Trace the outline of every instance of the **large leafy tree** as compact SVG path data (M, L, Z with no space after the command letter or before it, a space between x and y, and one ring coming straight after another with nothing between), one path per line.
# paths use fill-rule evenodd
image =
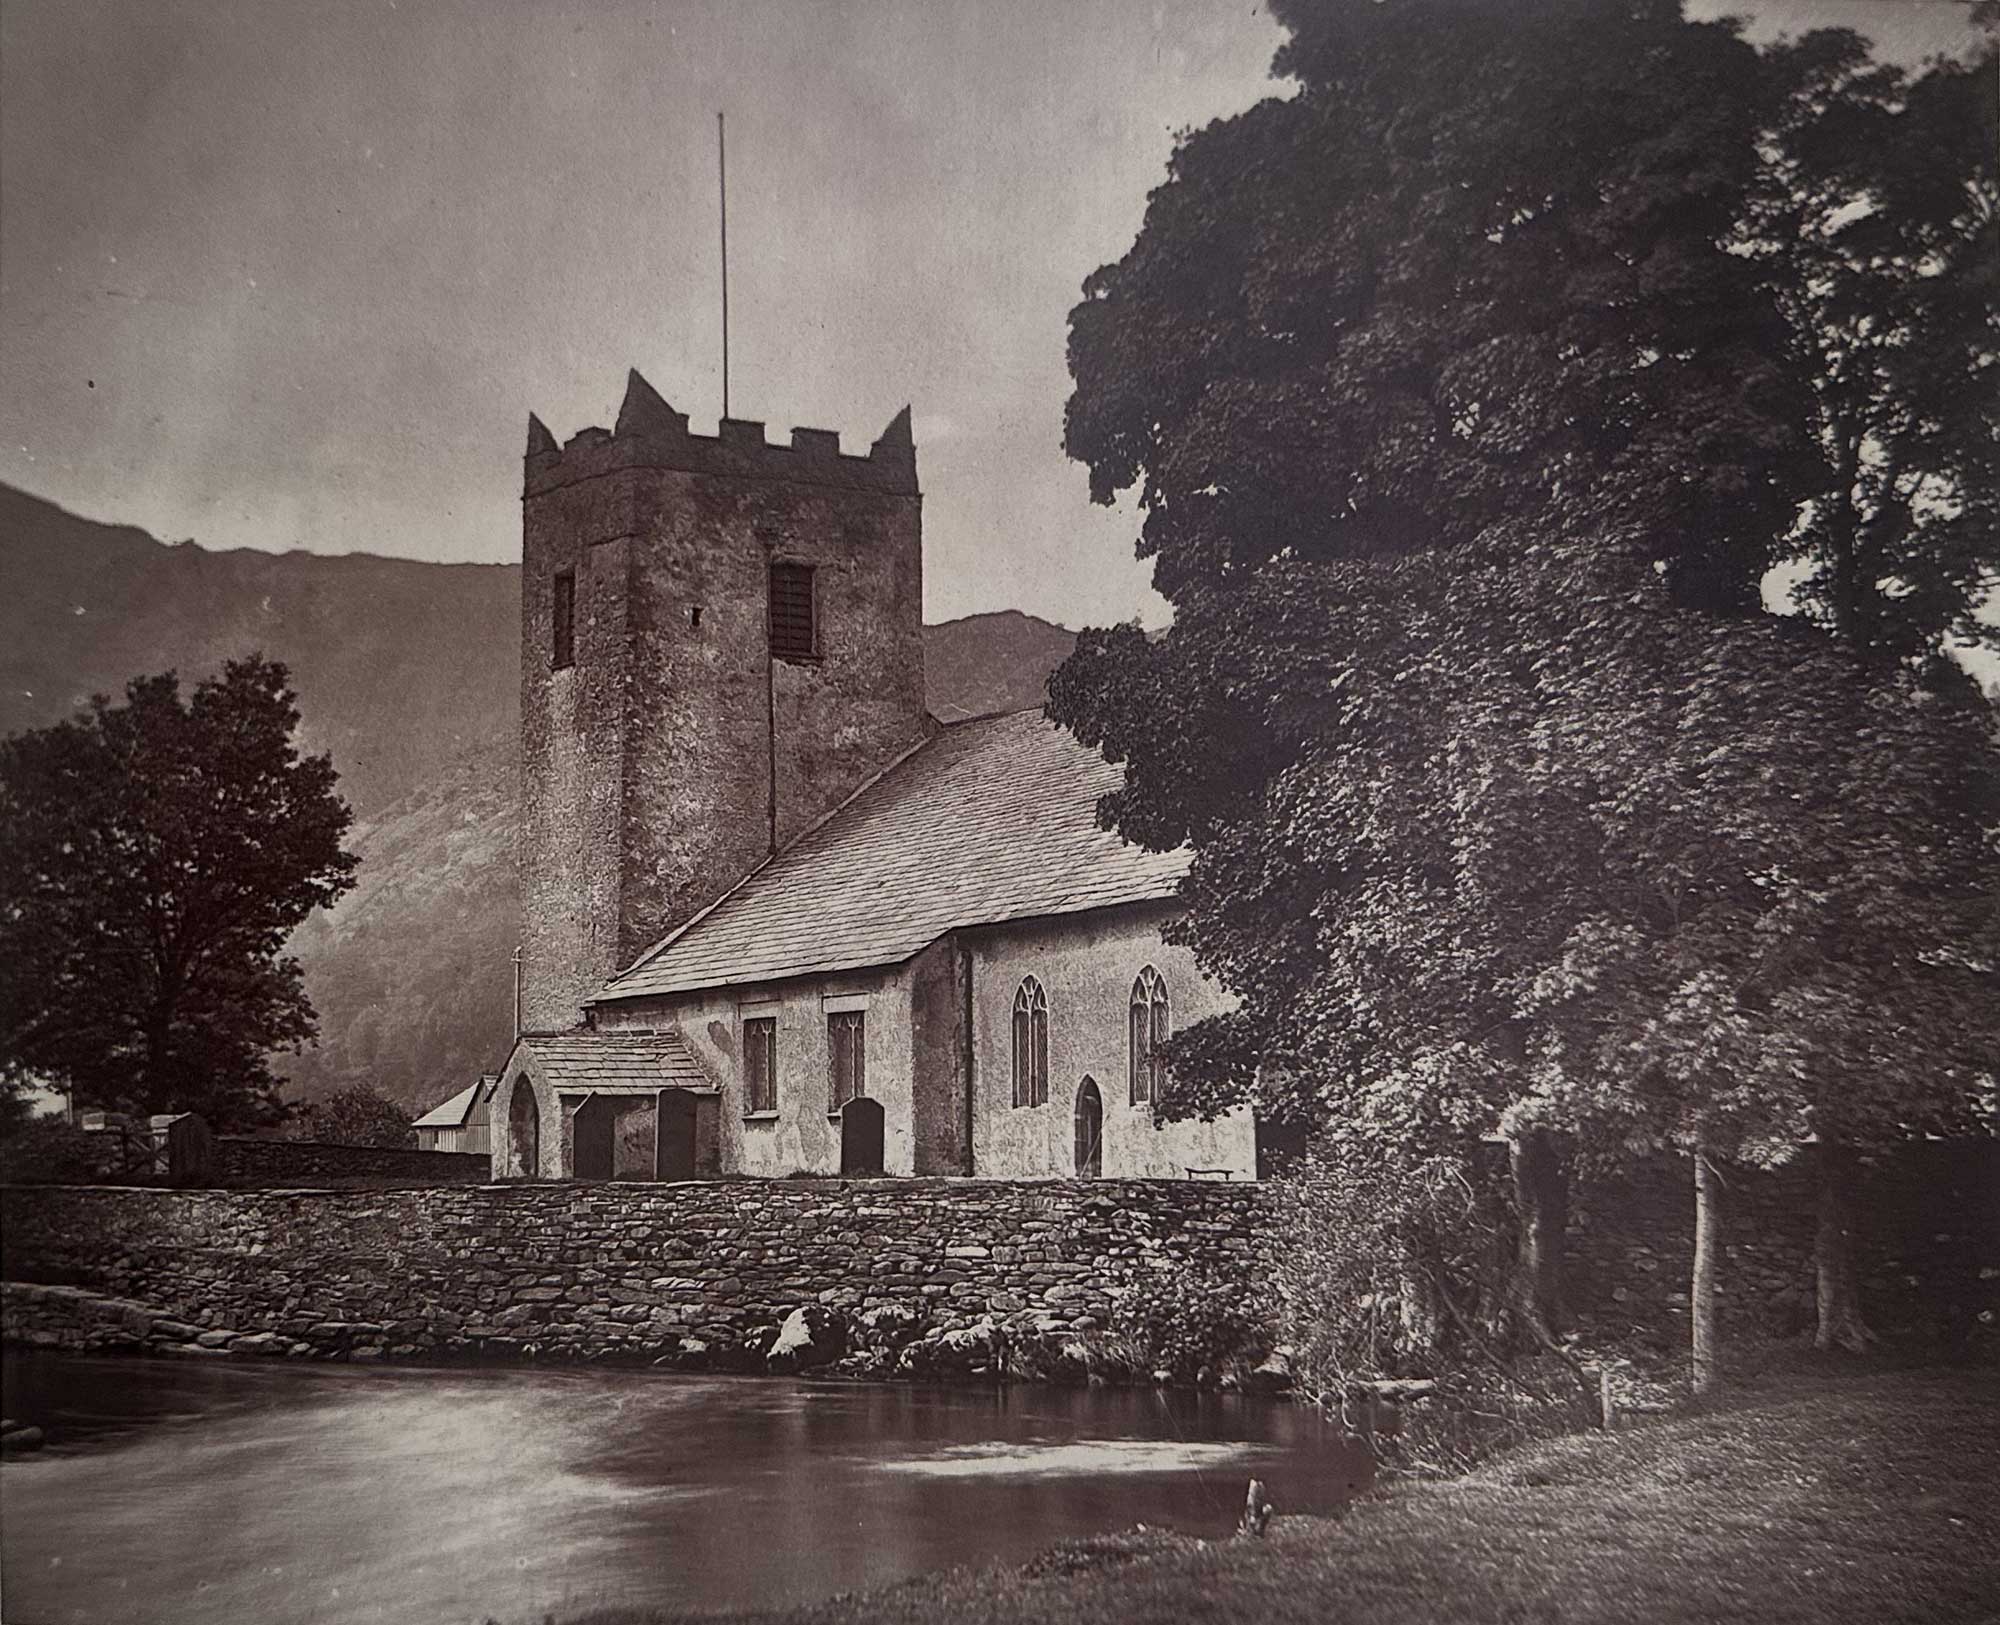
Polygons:
M2000 174L1993 162L2000 125L1991 89L2000 59L1989 44L1980 60L1935 63L1918 78L1871 60L1864 42L1846 31L1821 31L1771 53L1776 96L1755 184L1734 245L1762 265L1791 332L1797 367L1812 387L1809 427L1817 455L1813 478L1787 546L1795 557L1795 606L1834 635L1857 663L1886 675L1911 670L1943 696L1976 703L1951 651L2000 643L2000 301ZM1913 1127L1863 1078L1834 1069L1821 1079L1812 1123L1819 1146L1817 1341L1822 1348L1866 1343L1853 1255L1855 1151Z
M1508 1107L1516 1121L1546 1120L1617 1144L1670 1144L1692 1153L1697 1181L1696 1384L1714 1376L1715 1166L1726 1161L1777 1164L1798 1155L1808 1134L1879 1143L1917 1131L1964 1133L1990 1124L1993 1055L2000 1052L2000 929L1990 875L1994 761L1988 716L1929 691L1909 672L1888 680L1858 668L1840 642L1796 621L1734 626L1670 611L1640 617L1613 605L1579 636L1558 631L1536 673L1544 724L1570 719L1573 739L1529 769L1560 805L1582 810L1584 861L1567 872L1548 921L1564 927L1559 949L1505 989L1529 1035L1526 1091Z
M1627 540L1656 549L1681 600L1748 610L1812 456L1787 331L1750 258L1724 249L1755 173L1765 67L1728 26L1684 24L1674 0L1558 0L1526 9L1462 0L1272 0L1291 36L1276 64L1300 89L1194 133L1178 149L1130 252L1090 277L1072 319L1067 450L1088 465L1097 498L1135 489L1146 515L1139 548L1177 608L1225 575L1269 559L1374 558L1469 541L1499 517L1523 517L1564 496L1646 520Z
M1140 543L1177 618L1157 645L1125 630L1087 636L1052 690L1057 715L1128 763L1128 789L1105 809L1125 834L1152 845L1192 838L1212 869L1247 865L1202 898L1262 944L1237 974L1308 982L1324 961L1282 878L1282 849L1242 851L1324 696L1303 680L1274 711L1217 676L1233 670L1279 683L1346 637L1378 649L1414 612L1411 583L1503 555L1541 521L1589 510L1638 566L1656 565L1677 602L1749 614L1813 458L1786 329L1752 259L1723 245L1755 176L1764 66L1728 26L1687 26L1674 4L1568 0L1522 12L1463 0L1273 0L1290 37L1276 64L1299 91L1199 131L1180 146L1130 253L1091 276L1072 320L1068 450L1089 465L1097 498L1135 489L1145 516ZM1216 1077L1224 1059L1192 1054L1234 1032L1237 1087L1258 1034L1246 1014L1189 1040L1189 1071ZM1424 987L1479 997L1481 965L1440 945ZM1363 660L1342 700L1380 721L1386 697L1361 685L1397 662ZM1360 616L1335 625L1312 589L1285 589L1319 569ZM1301 1081L1266 1111L1322 1118L1305 1073L1275 1072ZM1557 1310L1553 1254L1531 1258L1543 1315ZM1437 659L1464 659L1460 629L1438 627Z
M1799 522L1785 544L1805 572L1793 590L1795 603L1869 664L1938 668L1952 645L2000 649L2000 620L1990 614L2000 583L2000 171L1994 163L2000 120L1992 88L2000 57L1990 45L1977 60L1937 62L1917 78L1872 60L1863 40L1829 29L1772 51L1770 64L1779 95L1761 145L1763 162L1733 243L1763 266L1792 336L1796 367L1812 388L1808 423L1817 457Z
M299 715L284 666L252 655L183 695L173 673L134 680L117 706L100 695L78 719L0 740L0 1071L55 1081L81 1102L141 1112L196 1110L221 1127L268 1121L282 1114L268 1053L312 1039L316 1021L285 939L313 908L329 906L352 885L356 858L340 847L351 813L334 792L336 773L327 756L302 756L292 742Z
M1179 933L1242 1003L1183 1036L1172 1084L1178 1111L1212 1111L1254 1093L1267 1117L1307 1123L1343 1144L1350 1164L1473 1162L1480 1138L1500 1127L1523 1149L1554 1131L1620 1157L1636 1147L1696 1152L1698 1163L1786 1160L1836 1097L1849 1123L1953 1131L1975 1124L1979 1075L2000 1045L2000 963L1982 815L1991 765L1982 718L1903 679L1891 685L1857 669L1832 639L1799 621L1721 622L1674 606L1657 575L1622 564L1593 524L1573 534L1546 520L1497 567L1460 554L1364 565L1266 566L1242 584L1229 628L1212 618L1142 649L1156 672L1171 659L1193 665L1188 686L1285 745L1285 765L1201 825ZM1082 662L1062 676L1104 699L1118 680ZM1160 723L1157 684L1138 698L1141 722ZM1515 1305L1532 1328L1541 1302Z
M1794 529L1803 502L1825 485L1818 396L1769 263L1735 238L1757 197L1797 64L1778 72L1722 26L1688 26L1670 5L1556 4L1525 15L1444 0L1279 4L1299 94L1202 131L1182 145L1130 254L1093 276L1073 317L1069 442L1103 500L1135 488L1173 627L1157 640L1126 627L1087 635L1052 685L1052 712L1129 768L1105 816L1145 845L1195 844L1184 936L1243 1003L1179 1042L1172 1109L1210 1112L1255 1090L1267 1116L1426 1156L1505 1124L1529 1152L1554 1128L1675 1143L1710 1157L1774 1155L1824 1101L1789 1073L1696 1046L1676 973L1742 1001L1731 1028L1789 1035L1763 1054L1810 1059L1856 1110L1901 1122L1963 1115L1967 1052L1883 1069L1898 1040L1855 995L1874 925L1904 919L1896 976L1957 1025L1904 1024L1901 1038L1959 1031L1984 962L1949 948L1975 899L1977 719L1934 712L1899 680L1874 692L1806 625L1774 631L1757 602L1768 567L1815 545ZM1820 789L1869 782L1910 822L1857 817L1849 833ZM1556 1273L1530 1251L1526 1320L1549 1318ZM1880 864L1889 843L1934 838L1938 873ZM1560 972L1622 943L1597 980L1572 986ZM1756 980L1726 924L1769 940ZM1932 782L1896 767L1902 748L1951 772ZM1834 758L1877 775L1839 778Z

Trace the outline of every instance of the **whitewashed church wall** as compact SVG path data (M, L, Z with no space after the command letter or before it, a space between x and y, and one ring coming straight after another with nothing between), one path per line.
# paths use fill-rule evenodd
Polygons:
M711 991L679 998L647 999L597 1007L599 1030L678 1027L724 1093L719 1125L721 1166L725 1173L779 1178L794 1173L839 1174L842 1124L830 1113L832 1080L827 1024L829 1008L864 998L866 1093L884 1108L884 1171L905 1176L914 1172L911 1000L908 972L898 969ZM743 1060L743 1021L763 1016L777 1020L776 1111L749 1114Z
M1255 1129L1247 1108L1212 1122L1154 1124L1150 1104L1131 1104L1128 1077L1128 1010L1133 981L1148 963L1166 979L1175 1030L1231 1007L1225 991L1201 977L1189 952L1160 940L1164 910L1134 909L966 932L973 958L975 1079L972 1121L975 1172L983 1178L1073 1176L1077 1094L1085 1076L1095 1080L1103 1103L1102 1176L1109 1178L1186 1178L1191 1170L1227 1170L1236 1180L1255 1177ZM1045 1105L1015 1107L1013 1102L1012 1013L1017 988L1031 974L1041 983L1049 1003L1049 1098Z

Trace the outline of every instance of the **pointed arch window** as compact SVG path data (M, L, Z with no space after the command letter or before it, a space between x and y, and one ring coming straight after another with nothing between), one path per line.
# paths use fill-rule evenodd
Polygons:
M1028 976L1019 985L1013 1007L1013 1104L1017 1107L1044 1105L1048 1099L1049 1045L1047 997L1036 977Z
M1155 968L1149 965L1142 969L1132 987L1129 1011L1129 1101L1135 1105L1149 1103L1157 1097L1164 1067L1160 1048L1170 1033L1170 1009L1166 984Z

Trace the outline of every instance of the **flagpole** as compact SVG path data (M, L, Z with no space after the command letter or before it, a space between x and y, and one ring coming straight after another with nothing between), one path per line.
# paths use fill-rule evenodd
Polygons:
M717 111L718 152L718 175L720 199L720 214L722 354L722 417L730 416L728 308L726 158L724 113Z

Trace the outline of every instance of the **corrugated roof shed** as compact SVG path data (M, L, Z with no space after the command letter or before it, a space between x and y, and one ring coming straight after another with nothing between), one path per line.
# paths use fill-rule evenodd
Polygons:
M1122 783L1123 770L1030 710L945 727L729 894L608 984L597 999L606 1001L899 963L954 928L1171 897L1188 865L1187 852L1149 853L1096 826L1096 801Z
M586 1090L603 1093L647 1093L668 1087L703 1093L717 1092L718 1086L677 1032L580 1031L556 1035L523 1035L518 1044L535 1055L552 1087L559 1091Z

